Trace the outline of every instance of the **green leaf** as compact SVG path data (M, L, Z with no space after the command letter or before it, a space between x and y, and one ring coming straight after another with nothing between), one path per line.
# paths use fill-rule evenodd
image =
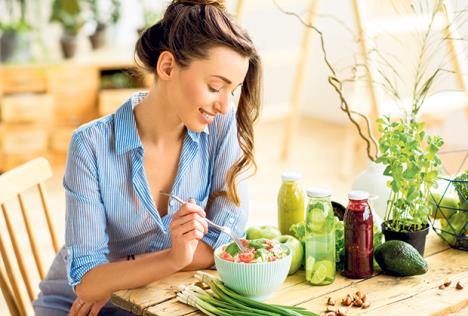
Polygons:
M414 179L418 173L419 173L420 169L416 164L411 164L403 173L403 177L408 180Z
M391 176L392 175L392 171L391 166L387 166L384 171L383 174L383 175L387 176Z
M228 253L232 256L233 256L237 255L240 251L240 250L236 243L234 242L233 242L227 246L225 250Z

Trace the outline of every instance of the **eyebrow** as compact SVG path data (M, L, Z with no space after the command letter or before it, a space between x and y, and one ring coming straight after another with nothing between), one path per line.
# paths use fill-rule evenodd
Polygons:
M232 84L232 82L228 79L220 75L213 75L211 76L216 77L222 80L228 84ZM237 86L237 87L243 84L242 83L242 82Z

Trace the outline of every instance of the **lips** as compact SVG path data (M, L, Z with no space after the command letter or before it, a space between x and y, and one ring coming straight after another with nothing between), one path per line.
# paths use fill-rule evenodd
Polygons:
M200 108L199 110L201 114L201 116L205 124L210 124L213 120L215 116L215 114L213 114L204 110Z

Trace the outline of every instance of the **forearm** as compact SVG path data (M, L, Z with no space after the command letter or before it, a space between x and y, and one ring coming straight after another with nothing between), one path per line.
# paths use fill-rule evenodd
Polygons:
M76 286L76 292L79 297L86 301L98 301L107 298L115 291L122 289L127 289L140 287L165 277L180 270L182 267L176 265L169 254L169 250L167 249L162 251L146 254L138 257L137 260L114 262L97 266L85 274L82 279L80 284Z
M203 241L200 241L195 252L193 260L190 264L182 269L182 271L190 271L206 269L210 268L214 263L213 249Z

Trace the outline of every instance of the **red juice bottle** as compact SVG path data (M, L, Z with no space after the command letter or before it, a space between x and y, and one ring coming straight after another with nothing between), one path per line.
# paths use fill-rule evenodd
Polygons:
M345 248L345 263L344 274L346 277L356 279L370 277L373 273L373 216L368 201L369 196L368 192L362 191L352 191L348 194L349 202L344 215L344 226L345 232L344 236Z

